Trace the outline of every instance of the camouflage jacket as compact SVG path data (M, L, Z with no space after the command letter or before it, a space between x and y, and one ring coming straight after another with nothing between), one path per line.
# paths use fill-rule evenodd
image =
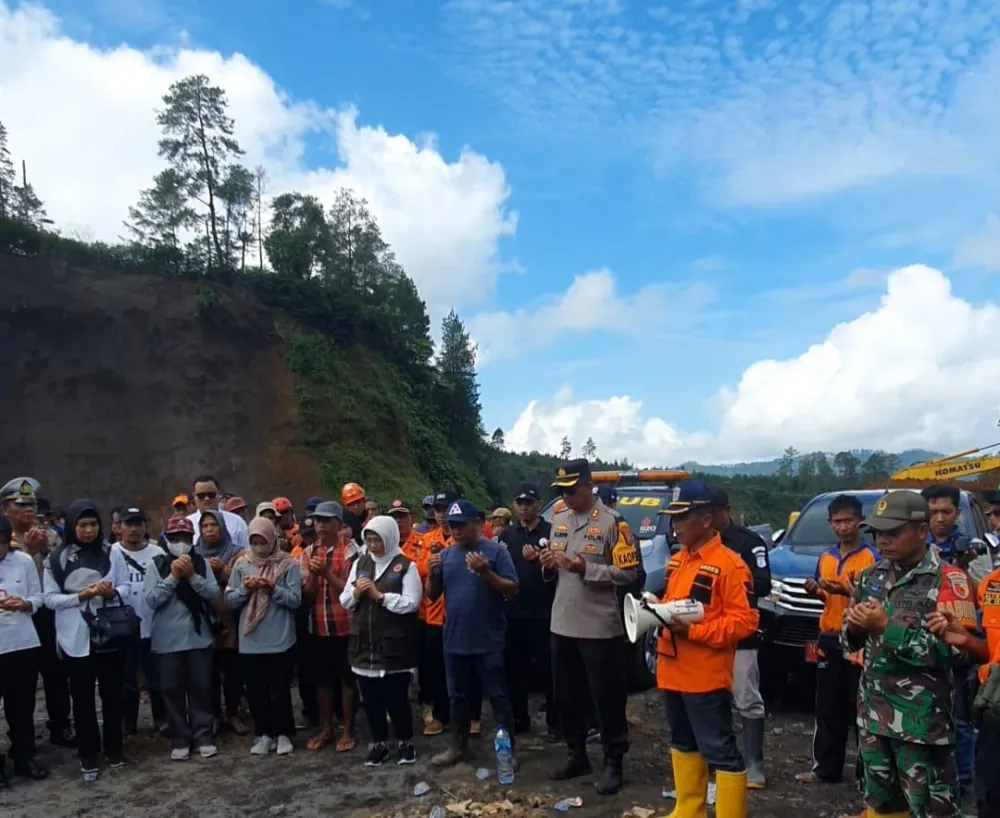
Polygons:
M952 745L955 741L953 666L960 663L961 653L950 648L930 633L923 624L926 616L937 609L955 612L964 621L967 607L974 612L969 578L960 569L942 562L930 549L919 565L901 574L890 561L883 560L865 570L859 578L851 604L872 600L880 602L888 613L888 623L883 633L878 635L851 633L845 616L840 640L846 652L863 648L863 672L858 694L858 726L867 732L914 743L930 745Z

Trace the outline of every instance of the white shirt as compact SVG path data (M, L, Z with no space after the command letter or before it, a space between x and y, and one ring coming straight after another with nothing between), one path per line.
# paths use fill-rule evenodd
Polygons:
M39 647L40 643L31 615L43 606L43 596L36 566L32 558L22 551L10 549L0 561L0 601L9 597L18 597L31 603L32 608L31 612L0 611L0 655Z
M234 545L238 549L250 550L248 525L238 514L219 509L215 512L221 515ZM194 528L196 541L200 536L199 524L202 512L201 510L197 510L186 518L191 521Z
M83 616L84 610L92 612L106 603L103 599L91 599L84 602L79 601L78 592L63 593L52 573L48 560L46 560L43 584L45 606L54 611L57 648L66 656L76 658L89 657L91 648L89 627ZM131 587L127 566L119 550L112 547L110 551L110 568L105 576L95 581L108 580L123 598L130 593ZM119 605L117 598L106 601L107 606Z
M130 594L124 597L126 604L132 607L140 619L140 635L142 639L150 638L150 628L152 616L152 612L147 603L144 588L145 573L149 570L155 557L165 555L163 549L148 540L142 549L134 551L125 548L118 542L113 547L121 550L130 579ZM142 570L130 564L129 560L134 561Z
M383 607L392 613L401 615L414 613L419 609L422 598L423 590L416 563L411 561L402 581L402 593L384 593ZM353 595L357 574L358 559L352 563L347 581L339 598L341 606L346 610L350 611L357 607L358 602ZM388 673L384 670L363 669L352 667L353 672L358 675L377 678L383 677ZM393 672L416 673L416 667Z

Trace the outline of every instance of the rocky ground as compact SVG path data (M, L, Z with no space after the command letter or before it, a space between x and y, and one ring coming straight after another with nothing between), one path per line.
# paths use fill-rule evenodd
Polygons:
M497 783L488 732L477 742L478 764L492 772L486 781L477 780L476 765L465 765L439 773L426 764L431 755L446 745L446 738L418 739L418 764L408 767L364 768L362 748L339 756L331 748L315 753L306 752L302 735L295 754L285 757L250 757L248 739L227 735L220 739L220 755L208 761L169 762L167 742L144 734L130 738L125 747L132 764L122 771L106 771L95 784L82 781L74 753L40 743L39 760L51 766L52 778L40 784L16 779L13 788L0 794L0 814L6 818L65 818L96 815L153 818L235 818L241 816L296 818L325 815L389 818L427 817L439 806L445 817L487 815L511 817L555 815L554 806L562 798L580 797L582 806L569 809L570 818L631 815L635 818L658 818L669 813L674 803L661 795L665 782L671 790L667 757L667 733L658 696L652 691L634 695L628 704L633 746L627 758L628 785L617 797L601 798L587 779L556 786L547 780L547 772L561 760L563 749L529 737L520 742L521 770L513 787L501 788ZM810 767L811 718L806 708L780 707L769 718L767 753L769 787L750 796L750 815L761 818L822 817L860 810L860 799L852 783L818 786L795 783L794 774ZM413 797L414 786L425 781L431 790L421 797ZM590 750L595 767L600 760L598 747ZM40 727L45 715L40 699L38 717Z

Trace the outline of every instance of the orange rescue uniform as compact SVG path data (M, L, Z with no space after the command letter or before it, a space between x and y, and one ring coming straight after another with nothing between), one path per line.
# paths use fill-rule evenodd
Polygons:
M426 558L424 554L425 548L423 537L417 532L411 529L405 541L401 541L400 548L405 556L417 565L418 572L420 576L422 587L426 577ZM423 604L421 604L418 614L420 621L425 621L425 610Z
M839 545L835 545L822 552L817 563L815 574L815 581L828 580L847 590L845 580L857 578L866 568L877 563L880 558L878 554L869 544L863 542L857 547L842 558ZM838 641L845 613L850 601L850 595L833 594L820 590L819 597L825 604L819 620L819 632L835 634Z
M977 597L979 605L982 611L982 626L985 632L989 651L989 663L981 666L978 671L980 682L986 682L991 666L1000 662L1000 569L996 569L981 581L978 587Z
M423 537L424 546L423 551L423 557L418 564L418 571L422 580L426 582L428 570L427 563L431 553L431 548L435 545L439 545L442 550L450 546L454 542L450 536L446 537L443 532L443 527L438 527ZM437 600L430 601L425 593L421 605L422 619L430 626L443 627L445 616L444 597L443 593Z
M707 693L723 689L731 690L736 647L739 642L757 632L760 614L750 606L750 596L753 592L753 579L748 567L739 554L723 545L717 533L711 540L692 554L685 546L669 560L666 570L666 588L662 602L690 599L700 602L704 608L704 620L691 625L685 637L663 628L658 644L657 685L660 689L684 693Z

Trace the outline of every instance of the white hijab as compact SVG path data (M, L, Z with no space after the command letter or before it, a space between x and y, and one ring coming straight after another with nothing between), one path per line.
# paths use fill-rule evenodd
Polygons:
M362 532L362 538L368 530L379 536L385 547L384 556L378 557L368 551L375 564L374 580L378 580L391 563L401 552L399 545L399 532L397 523L391 516L375 516L366 524Z

